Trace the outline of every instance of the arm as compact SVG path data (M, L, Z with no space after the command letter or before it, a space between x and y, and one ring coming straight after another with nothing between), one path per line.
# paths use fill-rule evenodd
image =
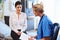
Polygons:
M49 23L47 19L44 19L44 20L42 24L43 36L44 37L40 40L50 40L50 32Z
M27 28L27 16L25 14L25 17L23 27L22 31L25 31Z
M16 28L15 30L14 27L15 27L13 23L13 19L12 14L9 19L9 23L11 30L12 30L17 33L18 32Z
M42 38L41 40L50 40L50 37L44 37L46 38Z

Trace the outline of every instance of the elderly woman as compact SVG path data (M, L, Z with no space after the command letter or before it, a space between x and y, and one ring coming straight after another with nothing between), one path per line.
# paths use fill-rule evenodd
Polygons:
M41 17L41 18L38 25L37 35L30 38L28 39L30 40L34 40L35 37L36 39L37 40L52 40L53 32L53 27L52 23L49 19L43 12L44 12L43 8L43 4L41 3L39 4L33 5L33 11L36 17L37 16Z
M25 31L27 27L27 18L26 13L21 12L22 10L22 3L19 1L18 0L15 4L16 11L12 14L11 14L9 22L10 22L10 27L12 31L11 32L11 36L13 39L14 40L19 40L19 38L21 34L21 33Z

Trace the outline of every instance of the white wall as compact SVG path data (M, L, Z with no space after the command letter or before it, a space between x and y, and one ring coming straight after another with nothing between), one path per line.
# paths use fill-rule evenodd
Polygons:
M44 5L44 12L51 20L52 22L56 21L53 19L55 18L54 13L54 0L45 0L43 1Z
M55 21L59 23L60 23L60 0L55 0L55 10L54 8L55 16Z
M15 11L15 2L18 0L5 0L4 3L4 16L10 16L11 12L14 11Z
M9 0L5 0L4 3L4 16L9 16L10 12L9 14Z

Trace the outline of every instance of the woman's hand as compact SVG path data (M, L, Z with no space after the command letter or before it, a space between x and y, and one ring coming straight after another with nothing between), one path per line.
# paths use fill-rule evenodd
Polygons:
M30 40L34 40L34 36L32 36L28 39Z
M33 38L29 38L29 40L35 40Z
M22 32L19 32L16 34L21 35Z

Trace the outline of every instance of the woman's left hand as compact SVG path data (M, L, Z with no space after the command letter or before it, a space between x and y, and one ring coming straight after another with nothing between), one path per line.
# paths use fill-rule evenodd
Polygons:
M22 32L19 32L16 34L21 35Z

